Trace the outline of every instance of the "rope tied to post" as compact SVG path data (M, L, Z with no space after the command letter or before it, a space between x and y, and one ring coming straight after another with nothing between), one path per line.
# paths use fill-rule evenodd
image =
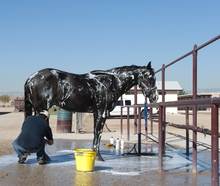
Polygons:
M197 132L197 127L198 126L194 127L193 131L196 132Z
M209 130L203 127L205 126L202 126L202 130L204 134L204 137L206 137L206 132Z
M162 130L165 130L166 127L170 125L170 122L167 122L163 121L163 125Z

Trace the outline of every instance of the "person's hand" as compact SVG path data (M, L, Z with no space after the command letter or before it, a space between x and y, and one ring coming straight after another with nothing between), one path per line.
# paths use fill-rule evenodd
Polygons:
M54 141L52 140L43 139L45 140L45 144L52 145L53 145Z
M48 140L46 138L45 140L44 138L45 144L48 144Z

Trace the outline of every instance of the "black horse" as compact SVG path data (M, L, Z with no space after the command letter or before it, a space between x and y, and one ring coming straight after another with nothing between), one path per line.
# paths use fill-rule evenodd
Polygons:
M139 85L145 97L149 97L150 102L155 102L157 99L157 93L155 85L155 78L154 71L151 67L151 62L146 66L141 67L133 65L115 68L105 71L97 70L99 71L93 71L89 73L80 75L69 73L54 69L44 69L33 74L28 78L24 86L25 92L25 118L30 115L32 115L32 106L34 109L37 116L41 110L47 110L54 105L56 105L66 110L74 112L88 112L94 114L94 132L93 149L98 150L97 157L98 160L103 160L99 152L100 141L102 133L103 126L109 114L114 108L119 97L129 90L135 85Z

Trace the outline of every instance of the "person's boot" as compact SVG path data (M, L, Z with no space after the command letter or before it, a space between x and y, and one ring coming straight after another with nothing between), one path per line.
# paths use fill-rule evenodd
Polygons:
M41 165L46 164L46 159L45 161L44 157L41 157L37 158L39 164Z
M21 155L23 156L19 157L19 159L18 163L20 164L24 164L27 158L27 155Z
M47 162L51 161L50 157L45 153L44 158Z
M52 160L50 158L46 153L42 156L37 158L39 164L42 165L47 163L48 162Z

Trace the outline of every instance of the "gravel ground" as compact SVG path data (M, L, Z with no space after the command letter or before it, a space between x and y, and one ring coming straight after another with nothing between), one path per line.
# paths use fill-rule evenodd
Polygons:
M173 158L164 159L164 172L158 172L158 159L156 159L129 156L122 158L115 149L105 149L104 143L108 142L111 136L115 139L121 135L120 118L113 118L106 120L106 123L111 132L109 132L105 125L103 132L101 144L101 151L106 162L96 162L95 170L91 173L80 172L76 171L74 156L71 149L78 148L78 142L82 143L86 140L87 148L91 147L93 136L93 117L89 114L85 121L84 125L79 134L74 134L74 116L73 119L72 133L56 133L57 120L57 116L51 116L50 121L50 125L52 129L55 141L54 145L48 149L48 154L52 156L53 163L46 166L35 166L38 165L35 157L30 156L25 165L18 165L16 162L16 156L13 148L11 144L15 138L19 135L22 124L24 120L24 112L13 112L13 108L0 108L0 155L3 160L1 163L4 168L0 169L0 185L79 185L164 185L196 185L211 185L210 148L211 140L210 136L205 136L198 133L197 139L198 143L198 149L206 149L198 152L198 173L192 173L192 153L186 158L184 154L185 142L185 130L178 129L171 127L166 127L166 154L172 153ZM148 122L148 139L146 142L142 134L142 145L143 150L150 150L157 148L158 134L158 124L154 122L153 131L153 135L149 135L150 127L150 122ZM137 143L137 135L134 135L133 119L130 120L130 144L127 143L127 119L123 118L123 132L128 152L133 147L133 143ZM198 112L198 126L211 129L211 117L209 112ZM166 114L166 120L177 124L185 124L185 116L183 112L178 114ZM144 120L142 120L142 128L141 132L145 135L144 124ZM189 118L192 125L192 114ZM190 132L190 141L192 138L192 132ZM85 148L83 144L79 148ZM190 148L192 147L192 143L190 143ZM69 149L68 153L65 149ZM73 143L76 146L73 148ZM180 146L180 149L175 148ZM156 116L154 119L158 119Z
M10 107L2 108L1 106L0 111L0 156L1 156L15 152L11 144L15 138L19 135L22 124L24 120L24 112L14 112L14 107ZM112 118L107 120L106 121L107 126L104 126L102 140L109 140L112 135L116 140L116 137L120 137L120 117L116 118ZM173 138L179 134L180 138L185 136L185 130L175 128L167 126L166 129L167 132L166 137L166 142L179 147L185 147L185 140L181 140L175 141ZM93 139L93 115L88 115L84 123L84 125L79 134L74 134L74 139L77 138ZM197 116L198 121L197 125L206 128L211 129L211 117L210 112L200 111ZM50 125L54 134L54 138L73 138L73 133L67 134L56 133L57 119L57 115L52 115L50 119ZM177 124L185 124L185 114L183 113L175 114L171 114L167 113L166 120ZM200 144L206 143L209 147L211 143L211 137L209 136L204 137L204 134L198 133L198 137L197 139ZM137 142L137 135L133 135L133 130L134 132L133 126L134 120L130 118L130 142ZM154 123L153 127L154 135L149 135L150 139L149 138L148 143L152 143L151 139L157 140L158 123ZM123 131L125 142L127 138L127 119L123 117ZM144 120L142 120L142 133L145 134L144 127ZM192 114L189 114L189 121L192 125ZM75 127L74 122L75 118L73 117L72 133ZM148 120L148 134L150 131L150 123ZM111 132L108 131L107 127L111 130ZM142 140L143 143L146 143L145 140ZM190 137L192 133L190 130ZM157 117L153 119L158 119Z

